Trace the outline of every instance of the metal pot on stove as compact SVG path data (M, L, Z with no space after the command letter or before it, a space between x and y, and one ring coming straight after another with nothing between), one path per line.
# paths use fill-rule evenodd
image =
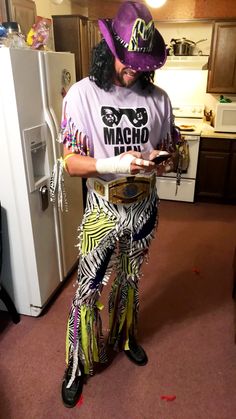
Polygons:
M180 56L202 55L202 51L198 48L198 44L202 42L208 40L206 39L202 39L196 42L187 39L183 37L184 38L176 39L171 39L170 43L172 51L173 51L173 55Z

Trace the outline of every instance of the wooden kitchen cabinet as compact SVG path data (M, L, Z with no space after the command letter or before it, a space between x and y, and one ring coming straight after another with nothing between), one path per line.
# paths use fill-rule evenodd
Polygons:
M214 24L210 55L208 76L207 91L209 93L236 93L236 21L222 21Z
M11 21L15 21L19 23L21 30L24 35L28 35L27 34L32 26L35 22L36 16L36 6L34 1L32 0L8 0L8 3L9 17Z
M26 36L30 29L35 22L36 16L36 6L34 0L0 0L0 22L7 21L16 21L20 25L21 31Z
M195 196L195 200L212 201L216 201L224 203L236 203L236 139L224 138L201 138L198 165L196 185Z
M231 201L236 202L236 141L235 139L232 145L232 152L230 158L229 176L228 181L226 187L226 193L227 199Z
M7 11L7 9L6 0L0 0L0 23L4 22L8 20Z
M62 15L58 16L52 16L53 20L53 28L54 36L55 50L63 52L67 51L75 54L76 79L77 81L88 75L88 64L89 60L87 22L87 18L82 17L77 15Z
M101 33L99 29L98 22L97 20L89 20L88 23L88 30L89 42L90 54L92 51L93 47L97 45L100 42L101 38Z
M53 20L53 25L55 48L56 51L68 51L75 54L76 76L77 81L89 75L90 60L91 52L94 45L98 43L100 39L97 22L95 21L90 21L85 17L77 15L61 15L57 16L52 16Z

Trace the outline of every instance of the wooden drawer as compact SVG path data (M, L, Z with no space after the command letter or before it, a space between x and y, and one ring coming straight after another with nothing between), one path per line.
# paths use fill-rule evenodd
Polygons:
M236 152L236 139L234 140L232 140L232 151L235 152Z
M200 144L201 150L223 151L229 152L230 150L231 141L230 139L220 138L201 138L201 142Z

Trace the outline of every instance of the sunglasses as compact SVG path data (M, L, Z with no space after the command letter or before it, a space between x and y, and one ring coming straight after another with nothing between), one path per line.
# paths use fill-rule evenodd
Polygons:
M102 119L105 125L109 127L113 127L118 126L123 116L125 115L134 127L140 127L145 126L148 120L148 116L147 112L145 108L135 108L137 109L126 108L120 109L122 108L115 109L117 108L103 106L101 109L101 113Z

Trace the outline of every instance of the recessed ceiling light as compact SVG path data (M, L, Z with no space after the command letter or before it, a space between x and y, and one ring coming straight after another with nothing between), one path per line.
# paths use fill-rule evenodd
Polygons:
M51 0L51 2L58 5L62 3L64 0Z
M153 8L158 8L162 6L166 3L166 0L145 0L148 5Z

